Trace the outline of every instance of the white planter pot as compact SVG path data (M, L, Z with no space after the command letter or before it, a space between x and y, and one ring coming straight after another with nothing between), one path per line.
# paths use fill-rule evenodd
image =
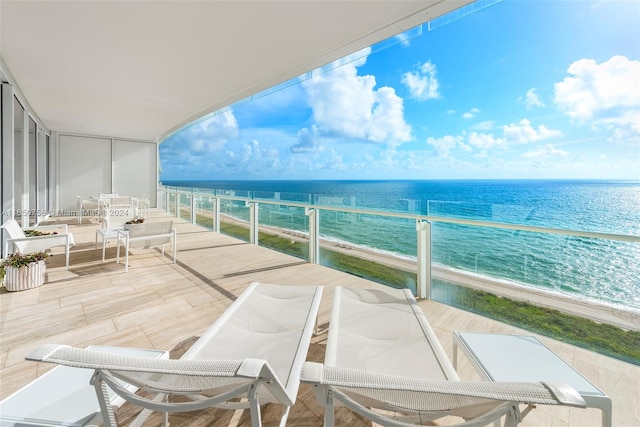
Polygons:
M44 260L41 260L20 268L15 268L9 266L5 268L5 286L8 291L17 291L35 288L43 284L45 279L46 265Z

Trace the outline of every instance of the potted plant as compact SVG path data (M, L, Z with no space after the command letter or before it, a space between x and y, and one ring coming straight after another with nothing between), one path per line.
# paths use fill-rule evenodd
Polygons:
M0 282L5 278L5 288L9 291L16 291L29 289L37 287L44 283L46 268L45 259L49 256L46 252L42 251L34 253L22 255L23 254L16 254L10 255L5 259L0 262Z
M126 230L130 229L129 228L129 225L134 224L139 224L144 223L144 217L142 217L136 216L136 217L126 222L125 223L123 228Z

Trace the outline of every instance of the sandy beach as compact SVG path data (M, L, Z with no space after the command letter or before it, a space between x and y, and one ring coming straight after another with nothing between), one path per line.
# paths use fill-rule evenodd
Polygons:
M580 299L555 292L536 288L526 284L508 280L495 278L463 270L433 264L431 272L432 278L444 280L466 287L483 291L515 300L527 302L538 306L550 308L588 318L598 322L608 323L625 329L640 330L640 310ZM354 245L337 242L321 238L320 245L324 248L358 257L391 267L415 273L417 269L416 261L390 254L385 254ZM305 233L268 226L260 225L260 230L293 241L308 243L308 237ZM248 223L224 214L221 214L223 221L247 227Z

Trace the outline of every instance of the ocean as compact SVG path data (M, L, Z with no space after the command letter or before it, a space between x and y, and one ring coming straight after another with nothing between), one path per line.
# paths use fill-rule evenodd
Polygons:
M386 181L164 181L162 185L237 196L396 212L585 231L640 236L640 182L604 181L510 180ZM432 262L438 264L496 278L504 279L571 296L640 310L640 243L598 239L434 222L432 226ZM415 220L409 219L320 211L320 234L327 239L401 257L415 258L416 250ZM302 232L307 232L306 218L300 209L274 205L261 205L259 223ZM224 212L246 220L249 216L246 208L229 206Z

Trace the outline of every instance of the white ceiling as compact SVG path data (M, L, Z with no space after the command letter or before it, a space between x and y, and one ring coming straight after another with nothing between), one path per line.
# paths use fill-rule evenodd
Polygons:
M45 126L54 131L156 141L193 120L359 50L430 20L474 0L298 1L46 1L0 0L0 66L16 85Z

